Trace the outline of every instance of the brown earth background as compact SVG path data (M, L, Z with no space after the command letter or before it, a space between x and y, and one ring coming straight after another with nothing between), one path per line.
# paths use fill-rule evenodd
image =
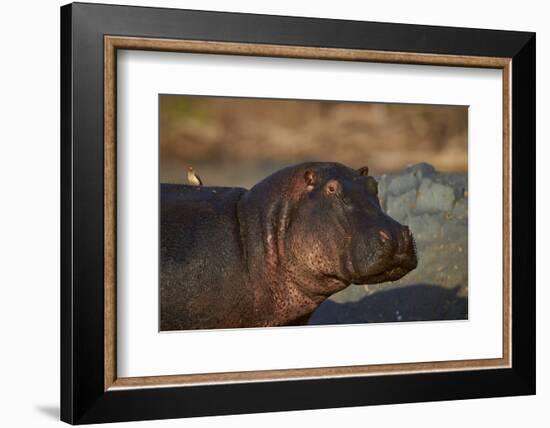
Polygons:
M162 95L160 99L160 182L186 182L186 165L192 165L207 185L249 187L279 168L304 161L317 160L336 161L351 167L367 165L374 174L394 172L412 164L427 162L440 171L467 172L467 119L468 111L466 107L284 100Z

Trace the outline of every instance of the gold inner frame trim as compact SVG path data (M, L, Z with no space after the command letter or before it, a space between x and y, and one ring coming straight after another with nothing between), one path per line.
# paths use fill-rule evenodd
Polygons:
M209 384L291 380L321 378L356 377L360 376L504 368L511 367L511 209L512 164L511 160L511 58L506 58L377 51L365 50L277 45L110 36L104 36L104 43L104 362L104 390L152 387L204 385ZM116 356L116 223L116 176L116 111L117 49L272 57L428 65L468 67L501 69L503 85L503 319L502 327L503 341L502 358L352 366L272 370L121 378L117 377Z

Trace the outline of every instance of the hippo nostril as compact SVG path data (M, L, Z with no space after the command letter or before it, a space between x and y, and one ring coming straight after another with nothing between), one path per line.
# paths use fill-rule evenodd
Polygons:
M384 230L379 230L379 234L382 239L382 240L386 241L390 241L391 239L391 237L389 233Z

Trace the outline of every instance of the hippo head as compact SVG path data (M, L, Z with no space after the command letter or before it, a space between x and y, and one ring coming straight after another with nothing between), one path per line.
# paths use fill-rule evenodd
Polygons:
M366 167L354 170L338 164L311 164L305 166L303 176L305 192L293 216L288 235L293 256L301 259L311 271L335 277L349 283L362 284L371 284L398 280L417 266L417 261L414 240L408 227L400 224L382 211L378 197L378 182L368 172Z
M249 191L248 199L261 206L260 220L262 227L257 240L258 246L263 242L263 256L267 265L277 266L284 263L294 276L308 276L315 279L312 283L322 286L324 277L344 287L350 284L371 284L397 280L416 267L417 261L414 240L407 226L403 226L382 211L377 194L377 181L369 174L366 167L354 170L337 163L322 163L312 162L286 168L265 179ZM333 294L338 288L314 291L320 294Z

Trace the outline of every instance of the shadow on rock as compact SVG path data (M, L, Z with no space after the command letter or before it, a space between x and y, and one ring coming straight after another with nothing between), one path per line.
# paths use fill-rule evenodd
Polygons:
M366 296L355 302L337 303L331 300L325 301L312 315L308 324L313 325L393 322L416 321L449 320L457 320L468 319L468 299L458 295L459 287L448 289L436 285L424 284L416 284L388 290L381 290L371 295Z

